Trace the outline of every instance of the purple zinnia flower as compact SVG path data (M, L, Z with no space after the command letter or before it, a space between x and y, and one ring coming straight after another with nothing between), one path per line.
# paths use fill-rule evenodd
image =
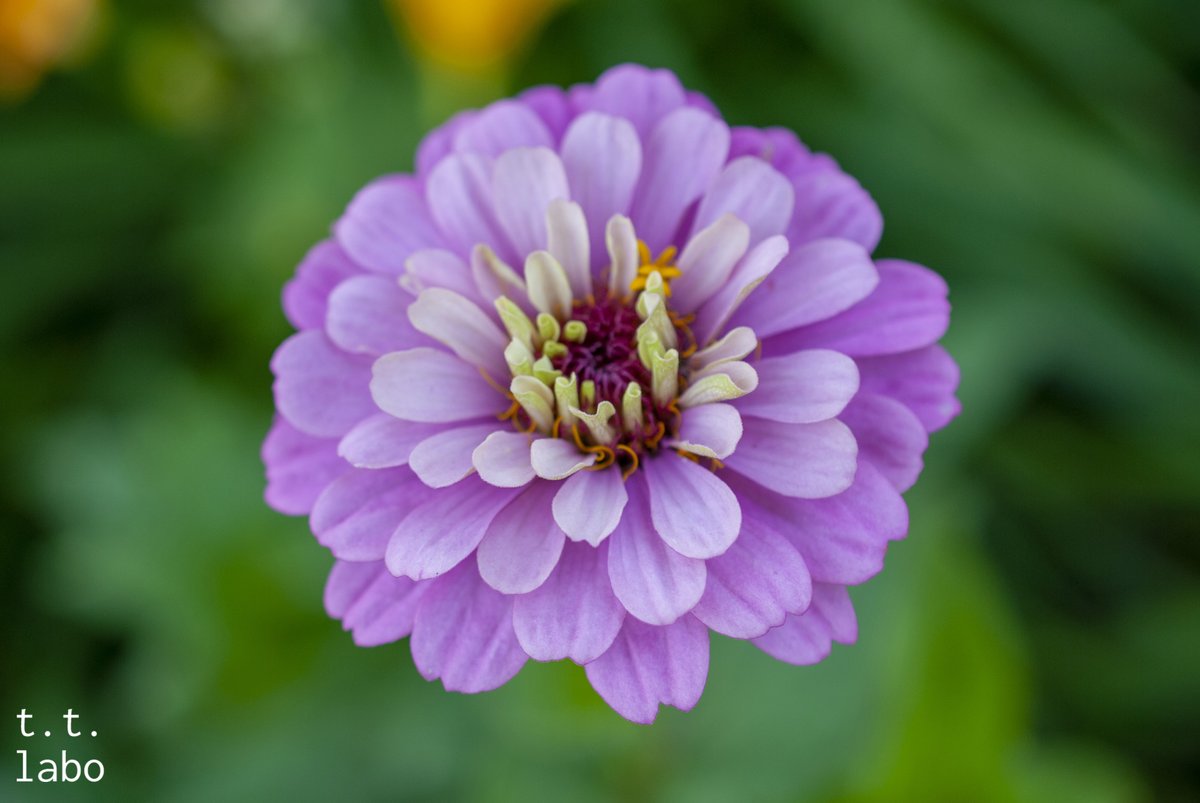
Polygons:
M651 723L661 703L687 710L698 701L708 672L709 630L752 642L779 660L809 665L857 635L848 589L879 572L887 543L907 533L906 491L919 475L929 435L956 415L957 367L937 342L948 326L947 286L934 272L909 262L871 259L883 222L870 196L829 157L811 153L787 130L728 127L705 98L685 91L672 73L627 64L570 91L545 86L455 117L428 137L419 149L416 174L381 177L357 194L327 240L310 251L284 292L284 309L298 330L273 356L277 419L263 447L270 505L288 514L309 514L313 533L337 558L325 590L325 606L363 646L409 637L416 668L451 691L478 692L502 686L529 658L582 663L594 688L621 716Z

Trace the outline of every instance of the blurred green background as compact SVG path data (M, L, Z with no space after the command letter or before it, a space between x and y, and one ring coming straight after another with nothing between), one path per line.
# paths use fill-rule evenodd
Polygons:
M0 365L0 715L0 800L343 800L1002 801L1200 801L1200 3L1190 0L839 0L593 2L335 3L322 0L0 0ZM258 448L272 413L268 356L289 331L277 303L281 285L360 185L383 172L409 169L419 136L461 105L477 105L533 84L587 81L624 59L673 68L737 124L784 125L836 158L874 194L887 220L879 253L927 263L948 277L955 313L946 344L962 365L962 417L933 438L924 478L910 494L912 535L891 548L885 572L855 592L861 641L811 669L780 665L746 644L715 637L708 690L692 714L666 710L652 729L626 724L593 695L578 667L531 664L501 691L466 698L419 679L404 644L358 650L320 608L328 557L299 520L266 509ZM17 748L38 759L64 749L107 765L98 785L15 784ZM70 706L98 739L19 739L15 714L24 707L48 727ZM29 36L22 24L53 5L58 13Z

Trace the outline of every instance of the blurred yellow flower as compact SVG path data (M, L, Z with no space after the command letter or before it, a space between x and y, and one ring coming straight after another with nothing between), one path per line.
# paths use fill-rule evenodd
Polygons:
M566 0L386 0L393 12L402 18L421 51L432 60L461 71L470 72L484 72L497 68L531 36L552 11Z
M83 42L97 18L100 4L97 0L0 0L0 98L14 98L22 96L35 87L47 69L69 57Z

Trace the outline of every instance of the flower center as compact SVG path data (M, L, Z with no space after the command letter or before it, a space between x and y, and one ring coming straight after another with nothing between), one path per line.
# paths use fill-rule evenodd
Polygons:
M668 310L669 281L680 273L672 263L676 249L670 248L653 261L645 244L636 241L624 262L614 254L608 287L587 293L583 298L573 297L564 268L545 251L532 255L526 265L530 302L541 311L532 321L516 302L502 296L495 304L512 339L504 353L513 378L508 392L514 403L507 414L522 429L573 441L582 452L596 455L590 469L618 466L626 476L637 468L643 456L657 452L663 440L677 434L681 415L677 397L686 383L686 370L681 374L681 361L695 350L687 325Z

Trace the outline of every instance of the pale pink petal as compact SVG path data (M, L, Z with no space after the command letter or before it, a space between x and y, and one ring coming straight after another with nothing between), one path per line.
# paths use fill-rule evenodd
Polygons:
M644 473L649 495L651 516L656 531L671 549L689 558L710 558L725 552L738 536L742 519L740 506L736 497L726 484L711 471L691 461L675 455L664 455L646 466Z
M819 240L794 249L765 279L734 314L731 320L732 324L750 326L761 339L831 317L866 298L875 288L879 281L879 276L866 251L858 244L844 240Z
M426 191L431 214L458 253L465 255L477 244L487 244L506 261L512 261L516 255L497 219L493 201L491 160L476 154L465 153L450 155L441 160L429 175Z
M479 112L474 109L466 109L455 114L440 126L429 132L418 145L416 156L417 175L426 178L441 160L452 153L454 137L462 126L468 123Z
M541 438L534 441L531 448L531 464L537 476L551 480L559 480L564 479L596 462L596 455L582 452L572 443L560 438Z
M928 434L918 418L908 407L890 397L860 392L842 414L841 418L852 430L860 446L860 460L868 460L877 468L902 492L908 490L916 481L923 467L923 454L928 445Z
M490 434L472 453L471 460L481 479L490 484L500 487L516 488L528 484L535 476L530 456L531 438L527 434L508 431L497 431Z
M385 355L374 363L369 385L371 397L381 410L401 419L430 423L460 421L497 414L505 405L505 397L487 382L478 370L453 355L430 348L417 348Z
M339 243L356 262L373 271L397 275L403 272L405 262L412 253L422 249L444 247L445 241L434 222L421 191L420 183L411 176L391 175L373 181L358 192L334 227L334 233Z
M414 328L446 346L465 361L487 371L496 378L508 378L508 369L502 355L509 339L491 317L466 297L452 291L440 288L431 288L422 292L407 309L407 316Z
M544 583L558 562L565 540L565 535L555 522L550 511L551 500L557 489L552 482L534 482L492 520L477 550L477 558L480 575L492 587L505 594L524 594L532 591Z
M428 344L428 340L409 323L406 311L413 298L399 286L394 278L371 275L351 278L338 285L330 295L325 328L330 340L346 352L378 355Z
M946 283L933 271L916 264L894 260L881 260L877 265L880 281L872 293L854 306L835 316L764 342L765 353L784 353L806 348L824 347L840 351L854 357L861 357L900 353L928 346L940 339L947 329L949 318Z
M835 417L844 409L859 388L859 372L854 360L839 352L813 349L760 360L755 364L760 383L754 392L733 402L743 414L788 423L813 423Z
M564 136L560 151L572 196L583 210L590 232L590 253L594 267L600 268L606 259L604 233L607 222L614 214L627 214L642 167L642 146L636 130L628 120L599 113L585 113L572 122Z
M671 71L661 69L653 70L640 65L624 64L610 69L600 76L582 104L582 108L622 117L632 122L642 137L647 136L662 117L685 104L686 100L684 91L678 79Z
M319 329L325 326L327 299L333 288L346 279L360 274L361 270L334 241L326 240L313 247L306 255L297 268L296 275L285 285L282 295L283 308L289 321L296 329Z
M426 496L398 525L386 549L386 559L389 571L396 575L405 575L417 581L442 575L461 562L475 549L493 519L515 496L517 492L488 485L476 477L470 477L462 482Z
M526 104L515 100L501 100L487 106L462 124L455 133L452 146L456 152L473 152L489 157L495 157L512 148L527 146L553 146L553 138L544 123Z
M671 306L676 309L689 312L696 310L728 282L735 266L747 252L750 240L750 231L747 225L732 215L724 215L690 239L677 261L677 266L682 274L671 283Z
M913 351L877 357L861 358L857 360L861 375L862 390L892 397L902 402L915 413L929 433L942 428L960 412L961 406L954 394L958 387L960 374L957 364L939 344Z
M417 669L426 680L440 679L447 690L468 693L478 693L499 687L515 676L527 659L517 640L512 627L512 599L490 588L479 576L473 561L467 561L451 572L431 583L418 609L411 639L411 649Z
M736 452L725 461L727 466L766 487L786 495L804 498L822 498L839 493L852 485L857 463L857 444L849 427L835 419L809 424L789 424L746 416L743 420L743 437Z
M738 539L723 555L707 561L708 576L704 594L691 613L705 624L721 634L743 639L760 636L783 623L788 613L802 613L809 605L812 591L810 574L799 551L749 504Z
M337 453L344 461L358 468L377 469L406 465L414 447L423 440L454 425L442 424L425 424L402 420L385 413L380 413L365 419L348 432L337 445Z
M547 251L558 261L567 277L573 296L579 299L585 298L592 293L591 250L590 236L584 212L577 203L558 199L550 203L547 210Z
M409 464L414 473L430 488L443 488L458 483L474 471L472 455L474 449L496 430L498 422L493 422L452 428L435 433L415 446L409 457Z
M278 415L262 446L261 457L266 467L267 485L264 499L272 508L289 515L306 515L325 486L349 469L346 462L338 457L336 440L309 436L294 427Z
M678 436L668 441L668 445L706 457L724 459L734 452L743 432L740 413L731 404L711 403L685 409L682 414Z
M882 216L878 207L868 192L853 178L843 172L830 160L832 166L827 169L810 171L792 180L796 201L792 218L787 233L788 240L796 246L819 239L833 237L857 242L869 252L873 251L879 241L883 226Z
M689 612L703 593L706 573L704 560L685 557L669 547L655 529L651 521L647 493L640 482L632 482L627 487L631 497L617 529L609 539L608 571L614 592L628 612L650 624L670 624Z
M707 677L709 660L709 637L707 628L692 616L687 616L667 626L651 626L627 616L620 632L607 652L585 667L589 681L600 696L621 715L634 722L648 725L655 720L660 703L686 711L694 707L702 694Z
M310 526L319 543L327 547L340 559L354 561L380 560L383 556L389 540L398 523L423 499L423 486L407 468L382 470L352 469L327 487L316 500L310 518Z
M853 486L840 494L824 499L809 500L793 498L770 492L746 479L731 474L728 481L735 492L755 502L743 506L744 517L762 521L787 537L800 552L814 580L827 583L856 584L864 582L882 569L888 541L904 537L908 527L908 511L903 499L893 486L869 463L861 463L858 468Z
M688 206L703 194L724 163L729 144L729 130L721 120L697 109L684 107L673 111L655 125L644 145L643 168L631 207L630 215L640 238L644 240L656 253L672 242Z
M607 572L607 544L595 548L585 543L566 543L556 566L547 579L532 592L516 597L513 609L513 625L522 647L529 656L540 661L552 661L568 658L582 665L593 661L609 648L620 629L627 613L612 591Z
M725 166L701 199L693 226L693 234L708 226L727 213L731 213L749 226L751 247L770 236L783 234L791 217L794 203L793 189L788 179L762 160L754 157L740 157L732 160Z
M575 541L584 541L596 547L615 530L620 520L628 499L624 481L618 471L612 470L580 471L561 483L552 504L554 518L569 538Z
M780 263L788 254L788 243L783 236L773 236L760 242L742 257L726 281L698 310L692 328L698 344L704 345L715 339L728 328L728 323L737 309Z
M565 91L560 87L552 85L542 85L529 88L519 94L518 99L537 114L550 133L555 142L561 139L563 132L575 113Z
M296 428L310 435L321 437L339 437L358 422L376 411L369 395L370 361L345 353L332 345L322 331L309 330L289 337L276 351L270 364L275 377L273 388L277 410Z
M753 643L765 652L778 660L797 665L809 665L818 663L828 656L833 642L849 644L857 640L857 620L847 589L842 585L814 584L812 602L806 613L789 615L784 624L767 632L764 636L754 639Z
M880 211L870 196L854 179L843 172L832 158L825 154L812 154L789 129L778 128L734 128L730 156L751 155L764 159L792 181L795 193L795 208L786 234L794 247L818 239L831 237L859 242L868 252L873 251L879 240L883 225Z
M566 177L561 160L555 152L547 148L518 148L504 152L495 160L492 189L497 218L515 247L518 260L538 249L545 249L547 244L546 213L548 205L556 199L571 199Z
M376 646L396 641L411 633L418 605L430 583L418 583L406 578L396 578L388 573L382 561L359 563L338 561L331 572L326 587L325 597L326 609L332 617L341 620L344 629L352 632L354 643L364 647Z
M406 263L406 272L399 280L402 287L415 296L425 289L442 288L455 292L478 304L489 304L492 299L485 299L481 296L468 264L463 258L453 252L442 249L426 249L413 254Z

